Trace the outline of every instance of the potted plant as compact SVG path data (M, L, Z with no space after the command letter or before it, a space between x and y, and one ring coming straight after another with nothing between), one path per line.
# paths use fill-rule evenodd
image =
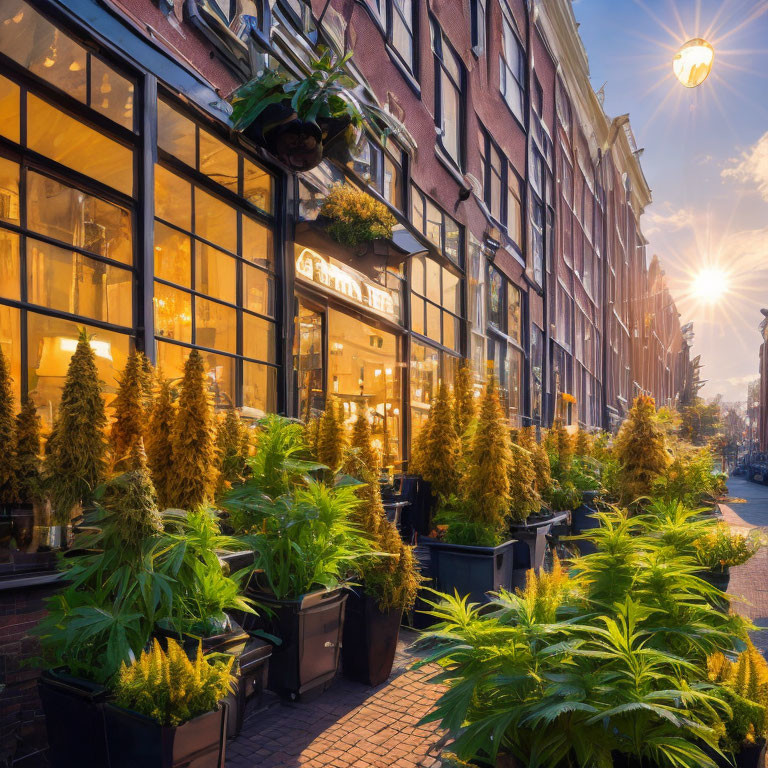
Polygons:
M13 535L19 549L24 549L32 543L34 536L35 508L42 501L40 420L32 401L26 398L20 412L16 417L14 440L10 463L12 482L10 493L10 514L13 526Z
M254 456L249 460L251 474L244 484L232 490L225 501L236 530L244 534L256 555L256 568L249 586L249 594L266 609L256 619L243 618L246 629L259 629L279 638L280 644L275 647L269 669L269 688L291 699L324 689L334 677L338 666L347 593L343 585L359 558L371 553L371 544L352 522L351 517L359 502L355 492L357 484L328 485L312 478L306 473L329 470L325 466L302 458L307 452L302 425L277 416L270 416L262 423L262 433L257 436Z
M131 463L131 457L137 455L135 449L139 442L146 442L148 415L146 396L147 389L151 386L151 367L144 354L134 349L129 353L124 370L121 374L117 394L112 404L114 415L114 420L111 425L109 441L110 455L110 472L114 474L136 469Z
M441 537L421 541L430 548L432 576L437 590L468 595L473 602L488 601L487 593L511 586L512 578L514 541L507 538L507 520L510 506L509 471L512 459L508 430L496 387L495 379L491 376L485 390L464 471L459 482L459 493L443 499L436 519L443 527L437 530Z
M733 533L727 524L721 523L714 526L712 530L698 538L694 543L696 561L704 569L699 572L700 577L722 591L726 592L730 578L730 568L745 563L758 552L761 546L759 537Z
M320 215L326 231L335 241L344 246L352 248L379 240L390 239L397 221L385 205L368 194L348 184L333 184L324 200L320 209Z
M413 608L420 579L412 548L404 544L394 523L387 519L381 497L378 460L371 444L370 424L366 413L361 408L353 430L351 447L342 471L366 483L356 491L361 502L353 514L354 522L371 540L377 553L358 560L359 586L350 587L346 608L343 637L342 664L346 676L375 687L388 679L393 665L403 613Z
M46 447L45 468L46 489L52 505L54 523L66 528L89 507L95 491L104 480L106 468L106 446L105 431L107 420L95 356L87 331L82 328L75 351L70 360L62 393L61 403Z
M156 641L131 664L123 664L114 685L114 702L106 704L105 721L111 768L174 768L193 765L197 768L224 768L226 740L226 708L219 703L233 689L234 679L231 673L234 657L215 655L205 656L200 648L194 662L174 640L168 640L166 650Z

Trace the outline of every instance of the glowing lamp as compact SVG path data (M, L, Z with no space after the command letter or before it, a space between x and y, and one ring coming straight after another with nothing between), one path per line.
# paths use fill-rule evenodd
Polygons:
M702 38L694 38L685 43L677 52L673 60L673 71L676 77L682 85L688 88L694 88L702 84L708 77L712 68L715 53L712 45Z

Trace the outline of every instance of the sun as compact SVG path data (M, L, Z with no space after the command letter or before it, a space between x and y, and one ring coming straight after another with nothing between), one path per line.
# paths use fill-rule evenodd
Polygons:
M709 267L701 270L693 277L692 292L693 296L706 303L712 304L716 303L720 300L727 294L729 285L728 277L724 271L716 267Z

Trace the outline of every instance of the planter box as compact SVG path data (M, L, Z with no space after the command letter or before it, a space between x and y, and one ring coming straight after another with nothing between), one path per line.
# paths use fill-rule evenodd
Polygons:
M226 737L226 707L202 715L177 727L164 727L146 716L108 703L104 708L106 729L109 751L109 763L103 764L115 768L205 768L224 768Z
M397 609L384 613L380 611L374 599L364 593L362 589L351 590L346 605L343 635L342 662L343 672L347 677L370 686L378 686L387 680L391 673L397 647L402 611Z
M291 700L325 690L336 675L339 663L346 602L348 594L343 587L329 591L323 590L306 594L295 600L278 600L269 594L258 592L250 592L250 596L266 608L262 615L248 617L245 623L245 629L258 629L279 637L282 643L274 647L269 665L268 688Z
M444 593L453 594L456 590L460 596L468 595L471 602L484 603L489 601L488 592L512 588L513 568L513 549L515 542L511 540L495 547L487 547L450 544L429 539L422 538L420 542L430 550L431 560L431 573L434 580L433 588Z
M46 726L49 748L47 757L52 768L103 768L109 765L105 732L104 709L108 691L105 687L67 674L63 669L45 670L39 680L38 689L46 719Z
M197 654L198 646L202 644L203 653L219 652L238 656L243 650L250 637L236 621L230 620L230 630L219 634L205 637L200 637L188 634L179 635L174 630L158 626L154 630L153 637L157 638L163 648L167 648L167 639L171 638L180 643L190 658L194 659Z
M727 591L730 579L730 569L727 567L720 571L705 570L697 571L695 575L708 583L724 592Z
M510 525L509 530L510 536L515 539L513 551L513 570L512 585L516 588L525 588L527 570L532 569L538 573L543 565L547 547L547 536L552 528L552 515L548 518L529 519L526 523Z
M263 640L255 639L248 642L237 658L234 671L237 677L235 691L227 696L224 701L228 708L227 725L227 736L232 739L239 735L249 712L260 709L262 702L263 692L267 684L269 661L273 651L272 645Z

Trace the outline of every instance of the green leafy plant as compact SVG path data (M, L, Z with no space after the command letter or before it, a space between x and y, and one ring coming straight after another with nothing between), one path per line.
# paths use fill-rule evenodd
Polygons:
M218 423L216 436L217 464L218 472L217 497L234 486L242 482L248 469L248 460L250 453L250 436L248 427L242 422L235 408L230 408Z
M42 494L41 455L41 431L40 420L33 402L28 397L23 403L22 408L15 421L15 437L11 462L13 482L13 496L18 503L27 504L39 500Z
M149 420L147 451L148 461L154 486L155 486L160 506L164 508L171 506L173 497L174 467L172 437L176 416L172 387L170 381L160 379L157 395L153 403Z
M715 473L712 455L707 449L696 448L678 440L673 445L673 458L662 474L655 479L652 486L652 495L668 501L680 501L688 506L695 507L705 503L711 503L719 494L719 479Z
M117 705L153 719L163 726L177 726L218 708L219 702L234 689L235 678L232 674L233 656L212 655L204 656L200 647L195 659L191 661L182 647L170 638L165 651L156 639L149 650L143 651L134 663L122 666L114 687L115 701Z
M760 534L747 536L732 532L727 524L722 523L717 525L709 532L696 539L694 545L697 562L703 567L709 570L722 572L726 568L741 565L753 557L761 547Z
M515 522L523 522L531 515L539 514L542 502L536 487L536 474L530 453L525 448L513 442L509 470L510 519Z
M473 377L470 362L466 359L462 359L460 364L456 368L454 378L453 405L455 428L457 434L464 444L468 436L468 432L476 417L475 390L473 384Z
M125 367L121 375L117 394L113 402L114 416L110 434L110 444L112 464L112 471L117 473L138 468L131 463L131 452L139 442L144 440L148 417L146 406L147 377L152 375L148 372L145 354L133 349L127 359Z
M105 430L107 421L95 357L87 332L81 329L76 349L69 363L53 433L49 438L45 465L47 490L51 500L55 522L66 525L80 509L89 505L96 489L104 479L106 467L106 447Z
M14 399L9 364L4 353L0 350L0 503L7 503L12 501L15 495L13 489L13 471L14 421Z
M347 184L334 184L321 205L320 214L330 220L326 227L329 234L340 244L352 247L378 239L391 238L393 228L398 222L385 205L368 194Z
M347 443L344 426L342 405L333 399L329 399L320 421L316 454L318 461L325 465L333 472L337 471L341 466L344 455L344 449Z

